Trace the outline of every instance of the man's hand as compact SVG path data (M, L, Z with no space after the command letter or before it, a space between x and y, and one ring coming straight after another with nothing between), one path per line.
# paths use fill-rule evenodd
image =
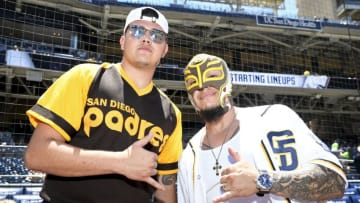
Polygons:
M149 150L144 149L144 146L149 143L153 136L154 135L150 133L142 139L135 142L124 151L127 157L123 164L125 164L125 170L122 174L130 179L147 182L149 184L160 190L164 190L164 186L155 180L151 176L157 175L157 165L158 157L156 153L148 151Z
M225 193L218 197L217 197L212 201L216 203L224 201L237 197L245 197L250 196L254 194L258 191L256 187L256 179L258 175L258 170L253 165L249 164L246 160L242 160L239 153L230 147L228 150L231 157L233 157L236 163L232 165L227 167L222 171L221 176L220 183Z

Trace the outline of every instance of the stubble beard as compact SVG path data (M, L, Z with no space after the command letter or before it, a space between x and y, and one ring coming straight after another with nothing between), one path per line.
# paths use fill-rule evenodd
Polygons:
M224 115L229 109L228 105L223 108L223 107L219 105L219 106L214 107L207 109L199 111L200 117L202 118L207 122L211 122L216 121Z

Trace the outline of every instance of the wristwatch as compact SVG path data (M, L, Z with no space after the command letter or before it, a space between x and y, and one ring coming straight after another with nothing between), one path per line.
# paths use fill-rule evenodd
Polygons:
M268 172L264 170L260 170L259 173L259 174L256 180L256 186L259 191L257 194L261 196L262 195L268 193L269 193L270 189L271 189L273 184L273 180L271 176Z

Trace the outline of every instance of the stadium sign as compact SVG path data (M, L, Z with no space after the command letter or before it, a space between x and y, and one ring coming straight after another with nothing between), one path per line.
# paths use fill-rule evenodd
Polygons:
M268 86L285 87L308 88L317 88L322 89L327 87L329 80L328 76L316 75L310 75L308 76L300 75L284 74L268 73L250 72L234 71L230 72L233 84L242 85L249 85Z
M302 29L318 31L322 31L322 26L320 21L311 20L299 19L286 18L271 16L261 16L257 15L256 17L256 21L257 25L266 26L281 27L285 28Z

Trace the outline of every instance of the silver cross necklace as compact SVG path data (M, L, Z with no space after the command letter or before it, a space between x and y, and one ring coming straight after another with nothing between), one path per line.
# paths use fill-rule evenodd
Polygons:
M227 136L229 135L228 131L225 136L222 144L220 148L220 150L217 156L215 154L212 147L203 143L203 147L204 146L211 150L211 152L215 160L215 165L211 168L213 168L214 171L215 169L215 173L218 177L220 174L220 170L222 169L222 165L220 165L219 160L223 147L224 143L225 144ZM231 127L233 123L236 119L236 117L234 117L231 123L227 128L228 128L227 131L230 130ZM234 132L232 136L234 136L239 129L239 125ZM205 136L208 144L209 143L210 145L209 139L207 135L207 133Z

